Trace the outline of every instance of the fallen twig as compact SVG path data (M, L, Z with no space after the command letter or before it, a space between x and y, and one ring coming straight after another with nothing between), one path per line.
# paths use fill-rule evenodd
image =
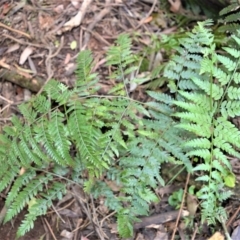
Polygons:
M141 20L139 24L138 25L134 30L138 29L142 24L144 24L147 18L150 17L150 16L152 13L157 3L157 0L154 0L151 8L145 18Z
M31 39L31 36L28 34L19 30L15 29L12 28L0 22L0 27L2 27L9 30L10 31L15 32L19 34L23 35L28 38Z
M44 84L44 80L39 78L34 78L30 75L16 70L17 69L0 69L0 76L1 74L3 75L2 78L8 81L16 84L33 92L38 92Z
M52 48L50 47L48 48L49 52L49 54L46 59L45 62L46 69L48 77L47 78L47 79L40 89L37 94L38 95L42 92L44 87L50 80L53 76L54 74L51 68L52 67L51 60L54 57L58 55L60 51L63 47L64 43L64 38L62 35L61 40L61 41L59 46L55 53L52 54Z
M103 10L99 11L101 12L99 13L95 16L93 21L92 22L87 28L87 32L85 33L84 40L84 44L82 45L86 45L89 41L89 39L93 29L97 23L101 21L104 17L106 15L110 12L111 8L111 4L112 0L106 0L106 2Z
M52 236L54 240L58 240L57 239L51 227L46 218L44 218L44 220Z
M190 178L190 173L188 173L187 178L185 185L184 192L182 199L181 205L179 211L179 212L175 225L171 239L171 240L175 240L174 239L176 232L179 221L180 220L183 209L183 204L184 206L185 199L187 192L188 185Z
M84 0L77 15L76 15L67 22L64 25L60 31L58 31L59 36L60 34L61 36L62 32L64 32L72 30L72 28L76 27L80 25L90 4L91 4L92 0Z
M183 217L188 216L189 214L189 212L185 210L181 211L173 211L165 213L159 214L152 216L141 218L141 222L137 223L134 224L134 229L138 229L143 228L149 225L154 224L162 224L171 221L175 220L178 216Z

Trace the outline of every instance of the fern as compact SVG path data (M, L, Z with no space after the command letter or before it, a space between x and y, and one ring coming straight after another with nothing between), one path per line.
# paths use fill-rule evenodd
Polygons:
M6 200L8 211L4 222L9 221L21 211L25 206L29 205L28 212L18 231L18 235L22 235L31 229L37 217L44 214L54 199L60 199L65 190L68 183L63 181L57 184L53 180L53 175L81 184L85 191L97 198L100 194L106 197L105 203L109 208L117 211L119 233L123 236L130 236L133 232L132 224L137 220L137 215L147 215L149 210L149 203L158 199L153 190L160 184L165 185L160 173L161 163L179 158L187 167L191 168L190 161L183 151L177 146L179 140L176 135L177 131L170 126L173 122L169 115L172 111L171 106L171 98L150 93L157 102L149 103L147 109L142 103L132 100L128 95L128 74L137 68L137 58L132 54L130 38L126 35L122 35L108 51L108 65L115 69L112 76L120 83L117 91L113 90L114 95L99 97L95 94L97 90L97 74L91 72L93 59L89 51L84 51L79 54L77 74L78 79L74 88L70 89L64 85L54 80L49 81L41 95L34 98L29 102L21 105L20 110L23 117L21 121L15 117L12 120L12 127L5 127L4 132L1 136L0 163L3 167L0 171L0 185L2 191L14 181ZM117 182L121 187L119 196L115 196L112 190L99 180L105 175L110 179ZM23 174L19 175L20 168L26 169ZM156 132L161 133L161 140ZM84 172L89 174L87 180ZM159 100L165 101L163 105Z
M229 117L233 117L239 115L239 102L230 99L237 98L238 87L234 82L234 76L238 74L239 64L239 50L231 47L225 48L225 55L217 54L215 50L214 36L207 27L209 22L198 23L198 26L193 30L194 36L190 33L189 38L182 40L182 45L179 52L179 55L174 58L166 70L165 75L168 77L176 76L175 81L179 88L177 98L174 103L177 107L177 111L172 115L178 117L180 121L175 127L192 132L193 136L184 142L183 147L187 149L189 157L198 157L200 162L197 166L193 168L194 172L201 171L205 173L196 179L203 182L204 186L198 191L198 196L202 201L201 205L202 209L202 220L207 219L209 223L213 223L217 220L221 221L226 220L227 216L224 210L221 206L221 202L228 198L230 194L223 191L225 182L229 186L226 180L232 174L231 165L227 159L226 154L238 157L240 156L238 152L239 146L239 137L240 131L230 122ZM193 49L194 49L194 57L197 53L201 58L198 59L199 67L194 69L194 74L187 80L192 82L194 87L190 93L188 88L181 87L181 81L186 81L185 76L173 67L178 64L182 64L182 70L187 71L193 68L186 65L184 59L191 59ZM239 46L239 36L235 34L232 38ZM221 212L222 220L218 217ZM197 44L196 48L193 47Z
M209 20L198 24L191 33L187 33L185 38L181 38L175 54L165 69L164 77L169 80L171 95L150 91L151 102L141 103L131 98L128 93L129 73L138 69L138 59L131 49L131 41L128 35L121 35L107 53L107 65L112 68L112 77L119 83L105 96L97 96L98 84L98 75L92 72L93 59L89 51L82 51L78 57L77 82L72 89L54 80L49 81L41 95L20 106L22 119L13 116L12 125L4 128L4 132L0 137L0 177L0 191L10 187L6 202L8 210L5 221L9 221L28 205L28 212L18 231L19 236L23 235L32 228L37 217L46 213L53 200L61 198L70 183L75 182L84 188L85 192L95 197L105 196L105 203L108 208L116 211L119 234L124 238L133 234L133 223L138 221L138 215L149 215L149 203L159 201L153 190L157 187L165 184L161 171L162 164L168 162L182 165L191 173L202 172L196 180L203 182L203 187L199 189L198 196L202 203L202 218L213 224L218 219L217 214L226 215L220 204L231 195L224 191L224 184L229 186L228 178L234 176L226 154L239 157L239 130L231 123L230 118L238 115L240 108L238 103L239 63L239 47L229 47L223 49L224 54L217 54L213 36L210 27L213 22ZM115 193L106 183L102 181L103 177L107 180L115 182L119 187L119 192ZM236 46L240 45L240 39L237 34L232 36ZM194 168L191 162L192 158L197 158L199 162ZM52 176L61 178L61 182L57 182ZM21 168L25 169L24 174L18 174Z

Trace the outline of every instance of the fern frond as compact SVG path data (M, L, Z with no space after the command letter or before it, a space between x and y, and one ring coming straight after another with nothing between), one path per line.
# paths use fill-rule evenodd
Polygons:
M77 59L77 68L76 73L78 78L76 85L77 86L81 86L83 82L86 83L90 82L96 78L97 76L98 75L94 74L91 73L92 69L93 60L91 51L87 50L85 51L81 51L78 56Z
M118 38L115 46L111 46L109 49L107 54L108 56L107 60L108 64L109 65L113 65L124 64L123 67L125 67L129 64L133 63L134 62L134 58L132 58L131 53L132 55L131 48L131 41L128 35L126 34L120 34Z
M32 229L34 225L34 221L38 218L36 217L46 214L48 208L52 205L52 201L53 199L57 199L61 200L62 196L66 191L65 192L65 187L63 184L55 182L48 191L47 193L43 194L42 193L43 198L37 199L35 200L33 205L28 207L29 212L25 215L25 219L22 222L17 232L18 237L22 236L31 229ZM46 184L48 180L47 178L41 180L41 183L45 183ZM38 185L39 187L39 183L38 181Z
M230 78L232 76L230 76L225 72L221 69L217 67L213 66L212 71L213 76L217 78L217 79L221 84L222 86L227 84L228 82L229 84Z
M5 203L6 203L7 206L11 206L10 205L15 199L18 196L19 192L23 186L28 184L36 175L37 174L33 171L27 171L22 175L17 178L12 187L10 192L9 192Z
M226 214L220 205L223 200L230 196L229 194L223 195L219 193L231 172L231 166L225 154L240 157L238 151L239 147L239 136L240 132L227 118L232 117L239 116L240 105L238 102L238 87L232 83L239 83L239 72L238 74L240 50L235 47L227 47L222 50L226 53L221 55L215 53L215 45L213 42L213 36L208 30L204 31L205 26L199 24L189 36L188 40L183 39L181 48L178 52L178 57L173 58L173 62L167 66L166 77L177 77L171 80L176 81L179 88L176 99L173 101L176 107L176 112L172 115L179 118L180 122L175 125L176 127L194 134L188 136L183 146L187 151L187 156L196 157L200 157L202 162L193 168L193 172L200 171L203 173L195 181L202 181L205 185L198 191L198 196L202 201L202 219L207 219L208 223L214 223L218 218L213 215L220 211L226 218ZM202 57L199 58L200 66L195 68L185 66L181 63L181 59L185 60L186 55L191 56L192 47L191 42L197 36L199 36L199 43L195 51ZM175 71L174 66L182 64L184 73L183 75ZM239 38L234 35L233 39L238 45L240 42ZM193 71L192 77L184 74L189 71ZM186 84L190 84L190 89Z
M203 90L210 96L215 100L217 100L221 99L221 98L223 94L223 89L219 86L216 84L204 81L197 78L192 78L192 80L199 88Z
M217 57L218 61L223 64L223 67L224 65L227 69L227 70L231 72L231 71L235 70L237 66L237 62L233 61L228 57L224 56L218 54Z
M238 10L240 7L239 2L238 4L237 0L232 1L232 4L231 4L220 11L220 13L219 13L221 16L229 13L229 12Z
M126 209L122 209L122 210L118 212L117 221L118 228L118 232L120 233L123 238L133 235L133 230L132 223L129 218L129 211Z
M203 148L210 149L211 143L207 138L195 138L197 139L192 139L185 143L184 144L185 147L198 148Z
M89 169L90 169L98 176L103 169L108 168L108 162L102 161L101 156L103 149L101 145L101 138L102 136L100 130L96 128L87 122L84 116L84 109L80 103L75 102L69 110L71 113L69 117L68 123L68 127L71 136L76 145L77 148L81 156L82 160Z
M221 10L219 14L223 17L222 18L220 21L221 22L225 24L225 25L219 27L218 31L222 32L226 32L227 31L231 33L235 32L239 29L239 25L238 21L239 17L239 11L240 5L238 1L236 0L232 0L234 1L231 1L230 5Z
M48 129L49 134L54 141L54 145L58 153L61 157L63 159L64 159L67 165L71 165L74 166L74 163L72 158L69 153L70 152L71 142L67 139L69 139L69 134L66 127L65 127L63 123L65 119L64 118L64 114L58 111L53 111L51 117L51 121L49 122Z
M16 196L8 195L10 196L10 200L8 202L12 201L10 206L5 217L4 222L6 222L10 220L22 210L30 200L43 190L43 184L47 184L48 182L52 177L50 176L42 177L42 175L40 179L38 178L34 179L29 182L28 182L27 186L22 189ZM13 197L15 197L13 201L12 200ZM20 184L20 182L16 182L19 184Z
M63 84L53 80L50 80L46 85L44 89L44 90L47 94L49 98L55 101L61 105L66 104L69 99L73 93L67 89L69 88ZM47 105L47 102L44 103Z
M223 47L223 49L233 57L235 58L239 58L240 56L240 51L236 50L238 49L227 47Z
M19 109L23 116L26 120L27 121L31 124L33 123L37 116L37 112L30 108L29 105L23 104L22 103L19 107Z
M65 163L65 162L56 150L55 145L54 147L55 142L55 139L51 137L51 133L49 132L48 125L48 121L47 123L46 119L42 118L41 120L40 118L39 126L35 127L35 137L34 137L38 143L39 144L43 147L49 157L49 158L62 165L66 164Z
M240 112L239 100L238 102L238 100L234 100L232 101L223 101L220 107L221 111L221 113L226 119L227 117L228 116L232 117L239 116Z

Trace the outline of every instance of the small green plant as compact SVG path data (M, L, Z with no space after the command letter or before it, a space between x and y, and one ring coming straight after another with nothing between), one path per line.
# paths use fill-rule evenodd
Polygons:
M238 98L240 91L238 87L240 77L239 68L240 51L236 48L224 47L224 55L217 54L215 50L214 37L210 30L211 20L198 24L191 33L182 39L175 55L165 69L164 76L169 79L172 95L154 91L147 92L153 101L145 103L138 102L130 97L128 91L129 80L127 75L138 68L138 60L131 50L131 42L129 36L121 35L114 46L110 48L107 54L108 63L114 71L111 77L119 83L105 96L98 96L98 75L92 72L92 57L90 51L84 51L79 54L78 60L77 81L73 90L52 79L45 87L43 93L19 107L23 118L12 117L12 126L6 126L0 138L0 191L10 187L6 200L7 211L5 222L9 221L28 205L28 212L18 230L18 236L23 235L32 228L37 217L46 213L53 200L61 198L70 184L75 183L84 188L85 192L96 198L104 195L106 207L116 211L119 235L126 237L133 235L133 223L138 221L138 216L149 214L149 203L160 201L153 190L159 185L165 185L164 180L161 174L161 164L167 162L185 166L187 171L193 173L201 173L195 180L204 182L197 195L201 201L202 218L210 223L227 218L221 203L231 195L224 190L224 185L234 186L235 181L227 155L240 157L238 150L240 146L240 131L231 123L230 118L240 114L240 106ZM119 194L113 192L111 188L103 181L103 177L114 182L120 187ZM232 38L240 47L240 38L235 34ZM191 162L195 157L199 160L194 168ZM20 174L20 169L26 170Z
M225 200L230 196L230 192L224 190L224 185L234 187L235 181L235 177L231 169L231 165L226 155L240 156L238 150L240 146L240 132L230 120L230 119L240 114L238 95L239 90L238 86L239 82L239 59L240 53L239 48L240 38L234 34L232 38L238 45L237 49L228 47L224 47L224 55L216 53L214 41L214 36L207 27L211 22L207 21L202 23L198 23L198 27L193 30L186 39L183 39L176 55L165 70L165 76L170 78L172 82L172 91L177 93L176 98L173 103L176 107L176 111L173 115L181 121L175 126L192 134L181 145L185 150L190 158L195 157L199 157L199 163L193 169L193 173L201 171L201 176L197 177L195 181L202 181L203 185L197 194L201 202L202 218L208 220L208 223L215 223L216 218L220 221L226 220L227 216L221 204Z
M169 206L170 205L174 207L174 208L179 209L182 201L183 201L183 189L179 189L178 191L174 191L168 199Z

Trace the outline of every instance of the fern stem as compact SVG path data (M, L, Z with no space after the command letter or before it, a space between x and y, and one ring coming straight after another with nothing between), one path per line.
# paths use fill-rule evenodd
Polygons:
M166 185L170 185L181 173L182 172L186 169L186 166L182 167L169 181L169 182L166 183Z

